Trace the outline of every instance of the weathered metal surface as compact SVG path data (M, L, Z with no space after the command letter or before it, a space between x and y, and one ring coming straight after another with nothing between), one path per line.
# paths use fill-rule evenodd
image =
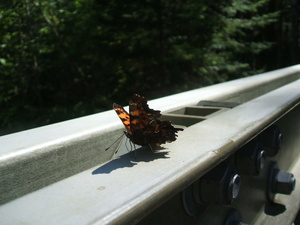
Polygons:
M152 109L162 109L166 118L174 118L179 125L188 126L179 134L178 141L165 145L166 149L153 154L149 149L142 149L117 157L110 161L118 144L113 145L109 151L104 150L121 135L122 125L112 110L107 112L1 137L0 164L1 201L0 212L1 224L119 224L146 223L145 216L184 189L212 168L229 157L243 145L261 132L268 126L276 121L282 127L284 135L291 134L299 136L299 121L299 109L298 104L300 100L300 65L289 68L191 91L148 102ZM196 114L198 104L201 100L235 102L241 104L230 109L214 111L214 115L192 115L193 122L185 123L188 111ZM292 146L288 152L292 159L288 160L282 151L275 158L282 169L289 171L291 164L297 163L298 153L295 149L298 143L288 138L284 145ZM242 202L237 199L234 207L238 207L246 221L260 216L262 204L249 201L249 207L242 206ZM258 192L259 203L265 201L264 190L256 188L245 190ZM251 179L241 177L241 196L244 196L243 181L253 187ZM215 212L218 207L211 205L211 212ZM221 210L217 210L220 214L220 219L224 217ZM293 199L299 204L299 196ZM205 216L198 220L205 221ZM189 106L189 110L181 110ZM263 186L264 182L257 182Z

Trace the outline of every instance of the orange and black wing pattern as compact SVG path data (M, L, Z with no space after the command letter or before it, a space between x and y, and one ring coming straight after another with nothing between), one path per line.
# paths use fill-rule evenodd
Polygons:
M128 133L132 132L130 130L130 116L125 109L121 106L115 103L113 104L113 108L121 120L125 127Z
M181 128L177 128L173 127L170 121L162 121L158 118L162 116L159 110L154 110L149 108L146 98L140 95L134 94L131 99L129 103L129 114L125 111L123 107L114 103L113 107L116 112L126 128L127 132L125 132L126 136L135 144L143 146L148 146L152 149L160 148L160 145L168 142L172 142L176 140L177 135L176 132L184 130Z
M149 108L146 98L136 94L134 94L131 99L129 103L129 108L130 120L131 128L133 132L138 131L143 131L146 129L151 129L151 125L161 116L161 114L159 110L154 110Z

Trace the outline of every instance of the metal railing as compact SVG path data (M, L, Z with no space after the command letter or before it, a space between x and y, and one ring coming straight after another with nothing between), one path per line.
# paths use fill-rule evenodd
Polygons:
M115 144L108 151L104 150L122 134L123 126L113 110L60 123L0 137L0 212L1 224L157 224L179 224L184 222L207 224L225 224L233 218L251 224L275 224L274 219L290 218L293 222L299 208L299 191L293 191L295 182L299 175L300 160L298 150L299 140L300 65L274 71L190 91L150 101L148 103L151 108L162 110L164 118L185 127L175 142L164 145L165 149L154 153L145 148L137 149L136 154L130 151L130 146L126 138ZM271 150L263 141L269 137L267 132L278 127L277 133L284 136L280 151ZM257 141L257 154L244 150L253 141ZM281 184L290 195L274 195L282 192ZM286 208L281 214L275 210L281 205ZM286 182L277 181L281 175ZM203 196L220 196L215 198ZM114 153L119 148L118 155ZM286 190L285 185L291 189Z

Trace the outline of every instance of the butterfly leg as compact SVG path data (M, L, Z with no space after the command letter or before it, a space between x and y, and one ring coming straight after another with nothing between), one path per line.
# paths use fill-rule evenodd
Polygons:
M154 154L155 152L153 148L152 148L151 144L148 144L149 147Z
M134 157L136 160L137 152L136 145L132 142L129 140L130 146L130 151L128 152L132 153L134 150Z

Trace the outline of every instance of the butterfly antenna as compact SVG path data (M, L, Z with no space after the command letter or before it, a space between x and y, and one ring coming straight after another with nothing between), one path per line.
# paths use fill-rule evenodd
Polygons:
M124 133L120 136L120 137L113 142L110 146L105 149L106 152L110 147L111 149L112 144L113 145L123 137Z

